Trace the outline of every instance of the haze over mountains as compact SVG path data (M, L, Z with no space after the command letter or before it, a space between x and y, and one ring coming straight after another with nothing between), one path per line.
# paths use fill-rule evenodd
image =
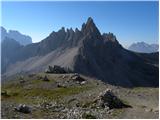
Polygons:
M132 51L144 53L149 53L158 52L159 50L159 45L157 44L148 44L144 42L136 42L138 43L134 43L129 46L128 49Z
M4 27L0 27L1 31L1 41L5 40L5 37L16 40L17 41L22 45L27 45L31 43L32 43L32 38L30 36L26 35L23 34L15 30L9 30L7 33L7 31Z
M117 40L116 36L112 33L105 33L101 34L95 24L92 18L88 18L87 22L83 24L81 30L75 29L75 32L72 28L64 30L66 29L63 27L57 32L53 31L50 35L40 42L30 44L25 46L21 46L18 42L6 38L2 43L2 72L3 76L9 76L18 73L28 73L41 72L45 70L49 65L58 65L69 68L75 72L76 72L102 80L110 84L123 86L127 87L138 86L158 86L158 53L147 54L143 54L132 52L123 48ZM8 47L8 43L12 45L12 47Z

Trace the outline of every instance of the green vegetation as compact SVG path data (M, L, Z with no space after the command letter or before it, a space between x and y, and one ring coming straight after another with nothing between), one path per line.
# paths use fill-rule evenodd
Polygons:
M7 93L10 97L7 98L3 97L2 96L2 100L11 100L18 103L22 103L37 104L35 103L40 102L46 100L48 101L55 100L57 101L65 96L73 95L76 94L89 90L93 88L94 87L89 85L79 86L73 86L65 88L55 88L51 89L37 88L36 86L40 83L44 82L46 81L38 80L33 80L31 84L27 84L30 85L31 85L28 90L26 87L28 85L24 86L19 83L15 84L15 83L4 85L3 84L2 90L7 91Z
M143 92L147 93L149 91L155 90L153 91L158 92L159 90L159 88L153 88L145 87L147 88L143 87L136 87L131 90L133 93L141 93L141 92L145 93Z
M97 118L93 115L89 113L84 113L82 116L83 119L95 119Z
M114 118L120 115L123 111L123 109L114 109L112 113L112 117Z

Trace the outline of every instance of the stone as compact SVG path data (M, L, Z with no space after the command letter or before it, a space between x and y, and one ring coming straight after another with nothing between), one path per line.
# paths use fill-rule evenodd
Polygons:
M21 85L22 84L25 83L25 80L20 80Z
M65 75L63 75L62 78L64 79L68 76Z
M100 93L100 94L96 100L97 105L104 108L109 107L109 109L118 108L120 108L131 107L131 106L124 104L118 97L114 95L111 89L106 89L104 92Z
M4 96L9 96L7 92L8 91L3 90L5 91L1 91L1 95Z
M57 87L60 88L66 88L66 86L62 84L58 84Z
M43 81L49 81L48 77L46 75L43 79Z
M53 73L58 74L69 73L70 71L69 67L68 69L67 67L66 69L60 66L56 65L55 64L52 68L52 66L48 66L48 68L44 71L47 73Z
M86 84L87 81L83 81L79 84L83 85Z
M28 106L24 104L20 104L19 106L14 108L15 110L16 111L24 113L31 113L31 108Z
M74 81L81 84L82 83L83 85L84 81L87 81L78 74L77 73L71 76L71 78ZM83 82L83 83L82 82Z

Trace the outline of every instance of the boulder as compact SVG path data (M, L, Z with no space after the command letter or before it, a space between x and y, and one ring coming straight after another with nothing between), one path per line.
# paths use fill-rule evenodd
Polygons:
M115 96L111 90L112 89L106 89L104 92L100 93L99 97L98 95L98 99L96 99L96 102L98 106L105 108L109 107L109 109L118 108L132 107L130 106L125 104L116 96Z
M15 107L15 111L21 112L24 113L31 113L31 108L28 106L24 104L21 104L17 107Z
M46 75L43 79L43 81L49 81L48 77Z
M71 77L72 80L81 84L81 83L84 84L85 82L83 81L87 81L85 79L80 76L80 75L76 73L77 74L75 74L72 76Z
M57 65L52 66L54 67L50 66L47 67L49 68L44 71L47 73L55 73L60 74L67 73L67 71L64 71L66 70L62 67Z

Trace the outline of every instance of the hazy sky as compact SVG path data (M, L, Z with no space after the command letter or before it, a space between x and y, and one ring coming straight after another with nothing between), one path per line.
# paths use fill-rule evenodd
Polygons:
M2 24L7 30L11 29L20 31L20 32L31 36L34 42L40 41L49 35L52 31L56 31L62 27L69 28L71 27L75 29L77 26L80 30L83 22L86 22L87 18L90 16L93 18L95 23L99 29L101 33L106 32L113 32L117 37L120 43L124 45L129 45L134 42L143 41L149 43L158 43L158 1L146 2L115 2L117 1L111 2L106 1L100 2L64 2L59 2L2 2Z

